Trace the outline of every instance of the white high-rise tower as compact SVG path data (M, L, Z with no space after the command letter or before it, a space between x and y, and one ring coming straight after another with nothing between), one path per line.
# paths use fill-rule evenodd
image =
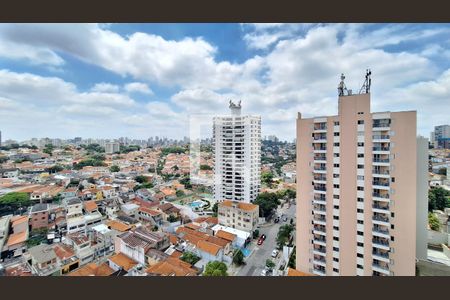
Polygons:
M216 117L213 120L213 125L214 157L215 161L214 170L215 174L214 189L214 196L216 201L230 200L238 201L251 202L255 200L260 190L261 130L261 116L241 116L241 102L235 104L230 100L230 105L231 115Z

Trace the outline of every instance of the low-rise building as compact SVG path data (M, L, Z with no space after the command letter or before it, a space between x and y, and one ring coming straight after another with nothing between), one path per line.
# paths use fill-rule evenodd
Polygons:
M258 223L259 211L259 206L251 203L247 203L238 201L234 201L226 200L219 203L218 208L218 220L219 224L240 230L246 231L252 233L256 228Z

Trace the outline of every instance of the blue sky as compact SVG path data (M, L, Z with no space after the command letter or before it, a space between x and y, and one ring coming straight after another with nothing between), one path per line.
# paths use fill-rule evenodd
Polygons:
M347 86L358 91L364 79L365 68L372 68L372 111L418 110L418 133L428 136L434 125L449 123L450 99L450 26L446 24L228 24L0 24L0 127L4 139L26 140L32 137L69 138L76 136L99 138L116 138L122 136L145 138L156 135L179 138L188 134L190 115L204 113L206 118L215 114L227 113L228 99L242 99L244 113L262 115L263 135L275 134L291 141L295 136L295 119L298 111L307 117L318 115L331 115L337 112L337 86L340 74L345 72Z

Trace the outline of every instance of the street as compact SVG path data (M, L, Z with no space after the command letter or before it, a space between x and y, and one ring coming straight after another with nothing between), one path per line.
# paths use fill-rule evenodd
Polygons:
M285 223L281 219L279 223L273 223L273 221L267 224L261 225L259 229L260 235L265 234L266 238L262 245L257 245L257 240L254 240L249 247L252 252L250 256L245 260L246 264L237 270L238 271L232 275L237 276L261 276L261 272L265 267L266 259L271 259L275 263L274 274L278 269L282 255L282 249L276 258L272 258L271 255L272 251L276 248L276 239L279 229L282 225L289 224L291 218L293 218L295 223L295 214L296 206L292 205L287 210L286 205L282 209L278 208L277 215L285 214L288 219Z

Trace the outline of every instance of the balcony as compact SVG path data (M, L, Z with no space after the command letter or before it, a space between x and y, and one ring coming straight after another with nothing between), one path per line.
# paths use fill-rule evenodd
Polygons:
M389 252L385 251L375 250L373 250L372 255L375 259L389 263L390 261L389 256Z
M321 247L314 247L313 249L313 253L314 255L325 256L326 254L326 248L323 246L319 246Z
M385 223L387 224L382 224L380 225L388 226L389 224L389 218L383 215L374 214L372 217L372 220L375 221Z
M384 238L390 238L389 231L388 229L384 229L381 227L377 225L376 225L372 228L372 232L373 236L376 236Z
M313 148L313 152L316 153L325 153L327 149L326 146L319 145L315 145Z
M376 134L372 136L374 142L379 141L388 141L390 140L390 136L385 134Z
M373 152L388 152L390 151L390 147L386 146L377 146L372 148Z
M377 238L377 237L372 239L372 243L374 247L379 248L385 250L390 250L389 244L389 240L387 239Z
M322 174L326 173L326 166L324 165L315 165L313 169L313 172L316 173Z
M389 179L381 180L380 179L382 178L374 178L374 180L372 182L373 188L376 189L389 190L390 188L390 184Z
M389 178L390 174L389 169L387 168L374 168L372 171L373 178L374 177L385 178Z
M373 131L381 131L388 130L390 129L390 125L391 121L390 119L379 119L373 121L373 126L372 124Z
M313 239L313 243L317 245L326 246L326 240L324 236L320 236L316 237L316 235Z
M317 162L326 163L326 155L315 155L313 159L315 163Z
M372 196L374 201L380 201L389 202L390 197L389 193L383 193L373 192Z
M321 235L325 236L326 234L326 227L322 225L315 225L313 228L313 234L317 235Z
M313 219L313 223L315 224L322 225L326 225L326 218L322 215L316 214L318 215L314 215Z
M389 208L390 210L389 205L382 205L374 203L372 206L374 212L386 213L390 213Z
M374 262L372 265L372 269L375 271L388 275L390 274L389 267L388 267L389 265L388 264L384 264L376 263Z
M325 269L314 268L313 270L313 274L321 276L325 276Z

